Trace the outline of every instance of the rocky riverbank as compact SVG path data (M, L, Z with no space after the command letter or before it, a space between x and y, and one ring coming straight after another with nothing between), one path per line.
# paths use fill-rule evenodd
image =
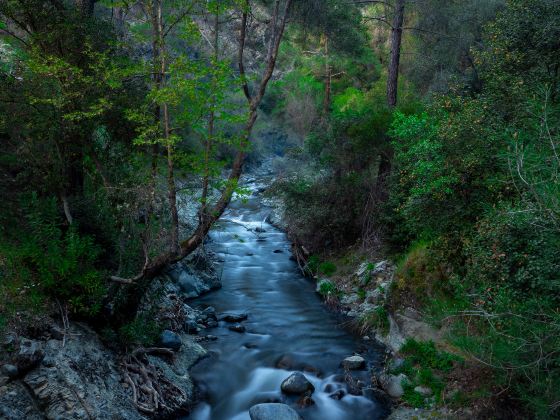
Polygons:
M189 368L206 355L206 351L198 342L215 339L209 335L194 335L216 324L217 315L211 310L201 311L191 307L189 299L220 287L219 278L213 270L210 259L199 252L190 258L172 267L154 281L142 304L142 312L153 315L158 324L165 328L158 340L157 347L143 348L116 349L107 337L83 323L57 320L55 316L41 318L29 331L9 332L3 339L2 346L3 352L0 379L0 417L10 419L111 419L174 418L187 412L196 400L195 388L189 374Z

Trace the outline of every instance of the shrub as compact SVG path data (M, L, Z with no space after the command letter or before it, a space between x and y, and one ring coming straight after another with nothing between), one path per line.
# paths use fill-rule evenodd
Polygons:
M359 322L362 332L364 333L372 329L379 330L381 333L386 334L389 332L390 326L387 310L383 306L378 306L373 310L363 315Z
M330 276L334 274L335 273L337 269L336 265L332 262L328 261L325 261L319 265L318 270L319 274L322 274L326 276Z
M124 347L144 346L151 346L156 344L162 329L151 315L141 314L134 320L120 327L117 338Z
M428 367L446 372L449 372L453 367L455 362L462 360L458 356L442 351L437 350L434 342L432 341L421 342L409 337L400 350L402 354L407 356L407 358L411 363L419 365L423 367Z
M319 284L319 293L323 296L331 296L336 295L338 291L335 285L331 282L327 280L321 280Z
M3 301L8 304L7 297L18 292L23 296L20 304L29 304L31 308L39 306L47 299L57 299L67 303L72 312L89 316L94 315L101 309L101 300L105 292L102 272L97 269L95 265L100 252L92 237L80 234L76 225L64 228L59 218L55 200L40 200L34 195L26 206L26 223L19 226L19 237L8 237L0 246L0 254L3 260L0 268L5 278L2 287Z

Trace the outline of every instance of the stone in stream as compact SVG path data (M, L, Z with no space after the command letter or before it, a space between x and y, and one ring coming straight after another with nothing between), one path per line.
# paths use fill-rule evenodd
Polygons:
M286 404L276 403L266 403L262 404L258 404L250 408L249 413L251 420L300 420L302 419L297 412Z
M255 227L255 232L259 233L263 233L267 231L265 229L261 227L257 227L256 229Z
M349 370L356 370L363 369L365 366L366 362L364 358L360 356L354 355L356 356L351 356L344 359L342 363L342 367Z
M185 331L189 334L198 334L198 333L200 330L196 321L194 320L187 320L185 323Z
M315 388L307 378L303 374L299 372L295 372L285 379L281 384L281 389L283 393L290 394L301 394L305 393L309 391L312 393Z
M218 322L217 321L213 319L209 319L206 324L208 328L214 328L218 326Z
M228 322L235 322L235 323L243 321L247 319L249 315L245 312L229 312L222 314L219 318L219 320L222 320Z
M330 398L336 400L341 400L346 394L344 390L340 389L335 392L329 395Z
M182 341L179 335L172 331L168 330L164 330L160 337L160 343L162 347L171 349L177 351L182 347Z
M228 327L228 329L232 331L240 333L244 333L246 330L245 326L244 326L240 324L235 324Z
M277 254L278 253L283 253L283 251L279 249L277 249L272 252Z

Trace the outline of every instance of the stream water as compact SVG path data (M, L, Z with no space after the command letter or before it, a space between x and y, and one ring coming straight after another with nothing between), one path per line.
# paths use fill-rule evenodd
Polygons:
M248 313L248 319L240 323L247 328L243 333L230 331L231 324L221 320L218 327L208 331L219 338L208 345L210 356L197 364L192 370L192 376L205 394L204 402L196 407L188 419L197 420L234 420L249 419L248 410L252 405L263 402L284 402L291 405L306 420L324 420L347 419L352 420L385 418L388 413L387 407L379 402L365 390L361 395L351 395L340 363L346 357L359 353L373 366L381 362L382 351L345 331L341 326L343 321L327 310L314 290L314 284L302 276L295 262L290 259L289 243L284 233L265 221L271 210L262 204L258 192L261 186L254 180L246 185L253 193L247 200L235 199L211 234L211 246L221 262L223 288L197 299L195 303L201 306L213 306L218 313L239 311ZM284 396L280 390L280 383L294 371L302 371L315 387L312 397L314 404L305 408L298 406L298 398ZM368 370L352 372L353 380L369 385L370 381ZM330 397L336 391L345 396L339 400Z

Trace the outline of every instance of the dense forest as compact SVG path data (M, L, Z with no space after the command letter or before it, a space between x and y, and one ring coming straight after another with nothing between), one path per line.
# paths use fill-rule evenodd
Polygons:
M282 209L282 226L292 244L293 258L308 278L318 280L318 290L333 312L345 305L346 283L361 262L389 261L395 276L383 301L359 316L354 326L365 335L389 330L399 312L409 307L443 337L436 342L407 337L398 366L386 366L395 375L406 375L399 404L421 410L442 410L444 418L560 418L560 0L0 0L0 274L0 331L4 338L0 363L10 366L19 337L38 338L49 323L62 324L64 340L72 340L68 323L79 322L89 326L114 353L138 362L138 349L156 348L163 325L144 308L146 297L169 268L201 252L231 202L251 196L242 179L265 163L275 175L263 194ZM134 391L134 400L142 414L162 419L156 396L154 411ZM362 300L375 290L366 281L352 292ZM6 369L0 386L23 377ZM421 388L429 387L434 396L428 402ZM373 273L377 264L369 263L364 270Z

